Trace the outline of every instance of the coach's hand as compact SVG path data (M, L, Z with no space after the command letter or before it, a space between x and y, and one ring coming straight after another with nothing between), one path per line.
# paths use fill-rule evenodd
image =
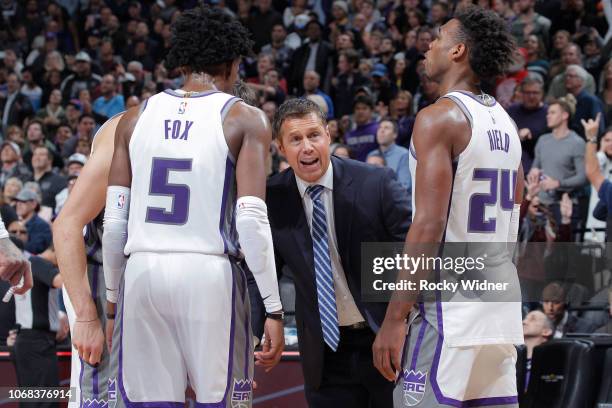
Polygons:
M105 338L99 318L97 316L93 319L83 318L77 318L77 319L74 325L74 330L72 338L73 345L77 348L79 356L83 362L95 367L100 363L101 358L104 346Z
M401 353L405 340L407 330L405 319L398 320L386 317L377 335L372 347L373 351L373 364L385 378L391 381L395 381L399 372L401 371Z
M267 318L264 327L265 338L262 344L262 351L255 353L256 360L255 364L259 366L265 367L265 371L268 372L278 364L281 358L284 347L284 331L283 322L278 320Z
M30 262L25 258L20 250L11 242L9 238L2 238L0 241L0 279L10 282L11 286L14 287L14 293L20 295L25 293L34 286L30 267ZM23 282L21 286L19 282Z

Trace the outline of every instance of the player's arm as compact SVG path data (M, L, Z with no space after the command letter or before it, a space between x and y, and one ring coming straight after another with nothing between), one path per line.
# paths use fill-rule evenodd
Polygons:
M470 132L469 126L463 115L451 101L442 100L422 111L417 117L413 134L413 142L418 162L416 170L415 211L413 222L407 234L404 252L410 256L420 256L425 251L431 251L434 244L440 242L446 225L449 202L452 186L453 172L452 167L453 155L453 138L460 132ZM373 364L390 382L395 380L397 371L401 370L401 350L406 334L406 319L414 303L415 293L399 295L395 292L388 306L384 321L373 345ZM418 271L408 279L419 281L424 271Z
M108 177L108 185L106 193L106 201L104 217L104 231L102 241L104 272L109 313L114 314L115 311L113 305L117 303L120 281L125 268L127 259L124 254L124 250L127 239L127 225L129 210L131 178L131 167L129 153L129 142L140 113L140 107L133 107L126 112L118 123L115 135L114 150Z
M247 263L257 283L267 313L273 313L282 311L277 279L272 237L265 200L266 184L266 159L271 143L271 132L270 125L264 113L260 110L238 102L230 111L224 122L224 130L229 140L236 140L241 137L242 142L237 156L236 171L237 187L236 226L239 236L239 241ZM284 344L282 322L268 318L265 323L266 341L263 345L263 353L258 353L258 364L270 369L279 362Z
M103 336L95 304L93 300L87 274L86 254L83 236L83 228L98 215L104 206L106 185L102 181L107 179L112 156L115 130L121 116L117 116L105 124L96 135L91 156L81 172L62 210L53 225L54 247L61 276L76 314L76 321L72 339L82 358L90 364L96 364L102 351Z
M33 287L33 279L30 264L23 254L13 243L10 239L4 223L0 216L0 279L7 281L11 284L11 287L4 296L3 301L8 302L14 293L19 294L23 294Z

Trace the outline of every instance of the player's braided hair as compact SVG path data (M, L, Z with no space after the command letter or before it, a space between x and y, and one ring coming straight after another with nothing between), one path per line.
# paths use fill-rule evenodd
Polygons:
M172 27L171 36L171 47L165 59L165 65L168 70L184 67L188 68L193 72L205 72L212 75L219 75L224 69L223 64L230 63L242 56L251 56L253 43L247 29L239 22L220 9L212 9L206 6L200 6L189 10L180 15Z
M476 6L470 6L456 14L455 18L460 21L461 28L459 34L460 40L465 42L468 49L470 66L476 75L483 80L491 80L498 76L503 75L509 66L513 63L516 50L515 42L504 21L492 11Z

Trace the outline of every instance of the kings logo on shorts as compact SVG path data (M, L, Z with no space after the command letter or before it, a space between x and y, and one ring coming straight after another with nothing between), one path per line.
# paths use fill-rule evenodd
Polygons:
M108 408L114 408L116 404L117 400L117 396L116 379L114 378L109 378L108 381L107 386L108 404Z
M248 408L250 405L252 390L252 385L253 379L248 379L240 380L234 379L232 392L231 396L231 400L232 408Z
M417 406L423 398L425 393L426 385L427 372L423 372L405 369L403 373L403 383L404 401L406 406Z

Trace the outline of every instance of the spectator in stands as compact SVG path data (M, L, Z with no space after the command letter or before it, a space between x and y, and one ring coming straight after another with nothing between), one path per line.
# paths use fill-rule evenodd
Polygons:
M13 125L8 128L7 133L5 140L7 141L11 141L15 143L22 149L25 147L26 143L25 134L22 128L16 125Z
M15 177L24 182L32 180L32 173L22 159L21 154L21 150L17 144L13 142L8 141L3 143L0 148L0 160L2 163L2 168L0 174L0 186L3 186L8 178Z
M55 200L55 196L67 186L67 182L66 178L57 174L52 171L52 154L48 147L44 146L39 146L34 149L32 160L33 171L34 180L40 185L42 197L41 205L55 208L56 203Z
M33 169L32 162L33 151L36 147L40 147L44 146L48 148L52 155L52 165L61 168L63 167L63 161L60 155L51 141L47 140L42 123L38 120L32 120L25 129L28 143L28 147L23 154L23 162L31 169Z
M577 44L571 43L563 49L561 57L562 67L562 71L554 77L549 87L547 96L547 100L557 99L567 94L565 75L565 69L571 65L582 65L582 54L580 48ZM591 74L587 73L586 79L583 86L589 94L595 94L596 88L595 82L593 77Z
M366 163L377 167L383 168L387 166L385 159L382 154L379 150L374 150L368 154L368 156L366 160Z
M608 290L608 312L609 314L608 323L597 330L596 333L607 334L612 334L612 288L611 286Z
M301 46L294 52L291 65L289 71L289 90L292 95L300 95L304 93L303 86L303 79L306 71L314 70L319 74L321 87L326 91L329 89L329 77L333 68L332 64L333 48L328 42L322 39L322 28L320 23L316 20L311 20L306 27L308 41Z
M54 214L59 214L69 195L79 175L87 160L87 157L79 153L75 153L69 158L67 166L67 187L57 194L55 198L56 202L56 206L54 210Z
M35 112L39 110L41 106L42 100L42 96L43 92L41 88L35 81L30 67L26 67L21 71L22 79L22 85L20 91L23 95L27 96L29 100L33 110Z
M395 173L400 184L410 193L412 186L410 171L408 163L409 157L409 150L396 144L395 142L398 136L398 130L397 123L391 119L384 119L379 122L376 137L379 148L369 153L368 158L372 155L376 154L383 157L386 167L391 168Z
M283 22L282 16L272 6L272 0L259 0L251 12L246 26L252 32L255 43L254 48L256 52L259 52L262 47L270 42L271 38L271 28L276 24L282 24Z
M116 114L125 110L125 105L124 96L116 93L117 85L114 75L106 74L102 79L100 86L100 90L101 96L96 99L92 106L94 114L101 116L98 122L103 122Z
M543 83L547 82L550 64L546 56L546 47L541 38L531 33L527 38L525 45L527 57L526 62L527 62L526 67L529 73L540 76Z
M379 147L376 141L376 133L378 128L378 124L373 117L374 102L370 97L363 95L358 95L354 100L353 105L354 117L356 128L345 135L345 141L354 154L354 158L361 161L365 161L369 152Z
M330 154L340 157L348 159L351 158L351 153L350 148L346 145L338 143L330 145Z
M592 333L596 328L590 322L571 314L567 310L567 303L565 288L559 282L552 282L545 287L542 293L542 303L543 311L546 315L554 324L553 338L560 338L569 333Z
M319 88L320 84L320 76L315 70L305 71L303 82L304 94L305 98L310 95L317 95L321 96L324 100L327 106L326 110L328 119L334 118L334 106L332 100L329 95L328 95Z
M539 195L540 201L544 204L549 205L558 204L563 192L571 192L584 188L586 181L584 170L584 141L581 137L568 127L568 123L575 111L575 99L571 94L566 97L558 99L549 106L547 116L547 125L553 132L542 135L536 144L534 161L528 176L529 183L540 182L541 191Z
M48 133L52 134L56 131L60 124L66 120L65 115L65 111L62 105L62 95L60 89L53 89L50 94L48 103L43 108L39 109L36 115L37 118L42 121Z
M551 21L547 18L535 12L535 0L517 0L518 15L511 25L511 32L520 46L523 46L527 36L531 34L536 35L542 39L544 43L548 43L548 35L551 25Z
M92 72L91 62L92 63L91 57L84 50L75 55L74 73L65 78L61 85L61 88L64 102L65 102L78 97L79 91L83 89L95 89L100 84L101 80L100 76Z
M420 85L414 97L413 103L415 108L414 111L418 112L424 108L435 102L439 97L439 84L429 78L425 75L422 75Z
M276 24L272 27L271 36L271 42L263 46L261 50L262 53L272 55L274 61L279 72L285 75L288 71L293 51L285 42L287 35L286 27L281 24Z
M357 68L359 61L359 57L356 51L352 50L345 50L340 52L337 65L338 73L332 80L332 85L331 94L332 98L335 102L334 111L337 118L352 113L352 102L355 96L356 90L360 87L368 83L368 80L360 74Z
M21 84L19 79L16 73L9 73L6 80L7 87L4 95L0 93L0 112L2 112L2 131L3 135L6 135L9 126L14 125L22 126L25 119L33 113L33 109L28 97L20 92Z
M21 180L15 177L7 179L4 185L2 192L3 202L9 205L14 208L16 207L16 203L15 198L20 191L23 187L23 184Z
M33 191L27 188L23 188L15 198L17 205L17 213L21 220L25 223L28 233L29 238L25 247L27 251L33 254L39 254L46 250L52 242L52 234L49 224L39 217L37 213L40 207L38 195Z
M565 76L566 90L575 97L577 102L576 107L576 111L572 118L571 125L572 129L584 137L583 130L581 124L581 120L585 119L594 119L599 113L603 113L603 103L594 95L585 90L584 85L588 74L585 69L578 65L569 65L566 69ZM600 132L603 133L605 126L603 115L600 121Z
M78 121L77 129L76 133L69 138L62 146L62 157L68 157L77 151L76 150L79 140L83 139L90 142L93 137L94 132L96 124L95 119L90 115L85 114L80 117Z
M534 348L549 341L553 335L555 327L551 319L546 314L539 310L535 310L528 313L523 322L524 339L527 350L527 360L525 382L525 391L528 385L531 371L531 362Z
M523 154L522 161L524 171L528 173L534 158L535 150L535 146L539 138L547 129L547 125L546 118L548 107L543 101L544 93L544 84L540 77L529 74L522 82L520 86L521 96L522 102L509 107L507 111L516 124L521 142Z

